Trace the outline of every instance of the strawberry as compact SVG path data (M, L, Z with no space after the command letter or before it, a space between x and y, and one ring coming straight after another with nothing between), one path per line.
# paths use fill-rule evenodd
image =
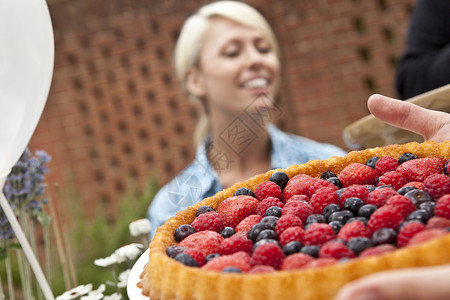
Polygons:
M376 171L370 167L366 165L358 163L351 163L342 170L338 177L341 182L343 187L347 187L355 184L364 185L374 185L377 177Z
M256 214L257 208L260 202L255 198L250 196L242 195L234 196L226 199L220 203L216 210L222 217L225 226L229 226L235 228L243 219L252 214Z
M259 215L253 214L251 215L250 215L241 221L236 227L236 231L238 232L242 231L247 232L252 228L252 226L260 222L263 217Z
M205 264L202 268L206 270L211 270L221 272L224 268L229 267L235 267L239 269L243 272L248 272L250 269L250 257L248 253L240 251L230 255L225 255L217 257L211 260Z
M417 181L422 182L429 176L433 174L439 173L443 173L443 169L446 161L446 159L442 158L418 158L420 159L415 159L407 161L401 164L396 170L403 175L404 178L408 181Z
M197 232L188 236L184 240L179 243L179 246L187 248L196 248L202 251L204 257L210 254L219 252L220 243L223 241L223 237L218 233L214 231L208 231L203 231Z

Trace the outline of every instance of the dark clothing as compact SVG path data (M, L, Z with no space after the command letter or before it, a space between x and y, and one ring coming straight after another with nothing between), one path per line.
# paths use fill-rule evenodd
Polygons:
M418 0L413 12L408 35L407 48L399 63L397 71L396 87L401 99L406 99L450 83L450 0Z

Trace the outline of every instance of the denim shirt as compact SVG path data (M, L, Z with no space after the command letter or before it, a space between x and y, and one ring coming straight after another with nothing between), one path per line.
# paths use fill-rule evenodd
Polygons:
M151 238L155 233L157 228L163 224L166 220L173 216L178 212L208 197L212 196L223 189L219 181L219 177L216 170L224 170L229 162L224 154L215 151L214 146L205 139L197 148L195 159L182 171L159 191L152 200L147 212L147 218L151 221L152 225ZM283 169L295 164L302 164L314 159L327 159L333 156L342 156L346 154L345 151L331 144L320 143L307 138L283 132L270 123L267 127L271 143L271 150L270 165L271 169ZM214 162L210 162L207 155L208 147L213 161Z

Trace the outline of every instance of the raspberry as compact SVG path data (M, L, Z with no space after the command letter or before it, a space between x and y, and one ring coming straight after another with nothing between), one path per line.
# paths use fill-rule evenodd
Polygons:
M384 228L390 228L396 230L401 223L403 219L402 215L398 211L394 210L389 206L383 206L377 210L371 215L367 226L371 233L373 233L379 229Z
M266 273L274 272L276 271L272 266L264 265L254 265L248 272L249 274Z
M361 252L359 256L361 258L366 257L383 254L384 253L391 252L397 249L396 247L390 244L382 244L371 248L369 248Z
M205 260L206 256L205 256L203 251L197 248L186 248L183 252L190 255L197 263L199 267L205 264Z
M374 186L377 175L376 171L369 166L358 163L351 163L342 170L338 177L341 182L343 187L348 187L355 184L363 185L368 184Z
M337 204L339 200L339 196L336 192L337 188L335 187L323 187L316 190L316 191L311 197L310 204L313 208L313 212L316 214L322 214L323 210L327 205L332 204Z
M383 175L379 177L378 184L379 186L384 185L389 185L393 187L393 189L397 190L404 186L407 182L407 180L398 172L394 171L390 171L383 174Z
M277 206L283 208L284 206L283 202L282 201L275 197L268 197L263 200L260 203L257 208L257 214L261 216L264 216L267 209L273 206Z
M243 272L247 272L251 269L250 262L250 257L248 253L244 252L237 252L230 255L226 255L220 256L211 260L201 267L206 270L209 270L221 272L224 268L229 267L235 267Z
M412 201L408 198L404 196L400 195L395 195L390 198L386 201L385 206L389 206L390 207L398 213L403 218L405 218L410 214L416 209Z
M202 231L190 235L180 242L179 246L187 248L195 248L200 249L203 253L205 257L210 254L218 252L220 245L224 238L218 233L214 231Z
M286 214L287 215L282 215L279 219L276 225L275 230L278 236L280 236L287 228L295 226L303 227L303 224L300 218L294 215Z
M219 232L225 227L221 215L214 211L210 211L212 212L207 212L201 214L195 218L191 225L197 232L201 231L210 230L214 231Z
M256 248L251 257L250 263L252 266L259 265L267 265L271 266L276 269L280 269L285 256L282 250L279 246L274 243L266 243Z
M382 187L384 188L379 188L369 193L369 194L366 201L367 204L377 205L375 206L379 207L383 206L388 199L393 196L397 195L396 191L392 189L387 187Z
M436 173L440 174L443 173L443 168L446 161L444 158L420 158L416 159L410 160L401 164L397 169L398 172L402 174L407 181L417 181L422 182L429 176Z
M310 197L318 190L322 188L327 187L336 190L338 190L338 188L332 183L326 180L321 179L317 179L313 181L312 181L309 187L309 197Z
M242 220L248 216L256 213L257 207L260 202L256 198L249 196L239 195L241 196L234 196L226 199L220 203L216 210L222 217L225 226L229 226L235 228L240 222Z
M256 198L260 201L264 200L268 197L273 197L278 198L281 202L282 198L282 192L280 186L278 186L275 182L271 181L264 181L260 183L259 183L254 192Z
M283 246L293 241L302 241L302 238L304 234L304 231L302 227L296 226L292 226L294 227L290 227L283 231L279 237L280 243Z
M450 193L449 195L445 195L439 198L436 203L435 210L435 215L439 217L444 217L448 219L450 219Z
M409 222L401 227L397 236L397 245L398 247L402 247L406 246L411 238L416 234L421 231L426 229L425 225L419 222Z
M350 198L351 197L355 197L359 198L365 202L367 200L369 193L368 189L364 186L360 185L352 185L345 189L342 193L339 200L339 205L342 207L346 199Z
M338 261L337 259L333 258L319 258L312 261L305 265L302 269L317 268L333 265L337 263Z
M390 171L394 171L399 165L398 160L394 158L389 156L384 156L386 157L382 157L376 162L375 169L375 170L379 176L381 176L386 173Z
M319 223L313 223L305 230L302 243L305 245L315 245L320 246L336 237L334 232L331 226L327 224Z
M426 178L423 182L423 190L424 190L430 194L434 199L438 199L442 196L446 194L450 194L450 177L446 175L442 174L435 174Z
M287 184L283 192L283 199L284 199L286 203L292 196L297 195L304 195L308 197L309 199L309 188L312 182L313 182L318 179L316 179L310 176L303 174L299 174L290 179Z
M449 219L442 217L434 216L428 220L426 227L429 228L440 228L444 229L446 228L450 228L450 219Z
M353 258L355 257L355 253L347 247L347 246L340 242L335 241L331 241L323 245L319 253L319 258L333 258L337 259L346 258Z
M222 255L228 255L240 251L251 253L251 252L253 245L252 241L248 239L245 235L234 235L234 236L224 239L221 243L218 252Z
M419 245L423 243L432 239L444 236L448 234L449 234L449 232L443 229L439 228L434 228L430 229L426 229L418 233L411 238L406 246L410 246Z
M250 215L242 220L236 227L236 231L239 232L239 231L248 232L252 227L254 225L260 222L262 218L261 216L254 214L252 215Z
M349 241L351 238L358 237L369 237L370 235L368 228L367 228L363 222L357 220L350 223L345 224L340 230L337 236L340 240L341 239L345 241Z
M290 201L285 204L282 211L282 215L294 215L298 217L299 217L303 224L306 222L307 217L313 213L313 209L310 204L307 203L301 200L290 199ZM296 195L292 198L297 197Z
M282 264L281 269L284 270L291 270L300 269L302 268L309 263L315 260L312 256L302 253L295 253L285 258Z

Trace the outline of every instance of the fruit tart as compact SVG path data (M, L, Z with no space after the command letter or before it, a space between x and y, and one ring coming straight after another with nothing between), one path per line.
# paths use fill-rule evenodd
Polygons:
M150 246L149 262L144 268L139 285L152 300L165 299L315 299L332 299L341 286L353 280L378 271L411 267L429 266L450 263L450 141L439 143L431 142L396 145L351 152L345 156L313 161L281 170L273 170L232 186L179 213L159 228Z

